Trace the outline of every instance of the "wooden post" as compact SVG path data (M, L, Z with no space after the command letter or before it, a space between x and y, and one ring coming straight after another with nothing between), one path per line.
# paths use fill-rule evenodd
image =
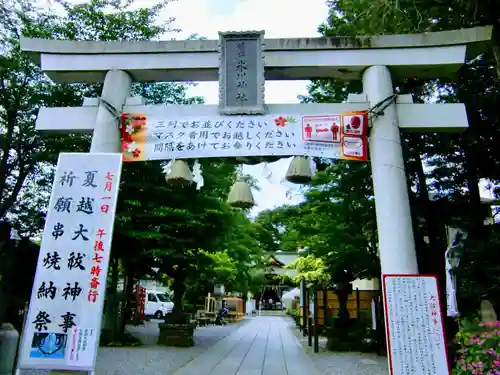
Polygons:
M315 286L314 291L314 296L313 307L314 315L313 317L314 321L313 325L314 343L314 353L318 353L319 351L319 347L318 326L319 321L318 314L318 290Z
M359 319L360 317L360 309L361 311L360 302L360 295L359 288L356 288L355 292L356 302L356 318Z
M323 301L324 319L324 328L326 328L329 324L330 317L329 315L328 296L328 291L327 289L323 289Z

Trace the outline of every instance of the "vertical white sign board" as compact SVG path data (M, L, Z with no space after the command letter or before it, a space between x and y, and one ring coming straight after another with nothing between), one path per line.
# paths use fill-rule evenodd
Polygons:
M389 367L391 375L443 375L451 373L448 366L437 281L436 276L406 275L384 275L383 280L386 328L387 334Z
M62 153L59 157L49 205L23 338L19 369L41 369L93 371L98 345L111 243L122 160L121 154L75 153Z

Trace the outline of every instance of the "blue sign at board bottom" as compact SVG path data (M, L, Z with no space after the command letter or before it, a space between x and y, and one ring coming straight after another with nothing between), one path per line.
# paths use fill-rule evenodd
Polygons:
M64 359L65 355L66 348L67 342L67 334L55 333L51 332L47 333L35 333L33 339L30 354L30 358L37 358Z

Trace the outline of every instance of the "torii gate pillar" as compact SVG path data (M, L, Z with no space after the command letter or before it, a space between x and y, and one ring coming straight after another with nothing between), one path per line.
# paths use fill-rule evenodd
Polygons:
M120 70L111 70L106 73L104 81L103 88L95 122L90 151L92 153L121 153L121 136L118 124L117 114L113 112L112 108L122 108L130 94L132 79L130 75L124 71ZM111 107L107 107L108 103Z
M373 119L369 141L375 199L379 244L380 258L382 274L414 274L418 273L415 245L410 209L407 182L402 151L401 141L395 102L385 108L383 114ZM394 94L391 74L387 66L373 66L366 69L363 75L363 90L366 95L371 107Z

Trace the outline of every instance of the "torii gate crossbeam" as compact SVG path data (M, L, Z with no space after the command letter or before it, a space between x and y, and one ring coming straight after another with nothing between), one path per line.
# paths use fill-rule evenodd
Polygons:
M479 47L491 39L491 26L469 29L425 34L342 38L266 39L264 43L265 59L265 74L267 79L303 79L319 77L350 80L362 78L367 107L375 104L394 94L392 80L413 77L449 77L464 63L467 54L474 55ZM132 81L216 80L219 64L218 41L118 42L83 42L29 39L23 38L20 47L32 55L49 77L58 82L104 82L102 98L117 108L123 108L127 101ZM370 141L370 154L375 192L380 255L383 273L418 273L399 129L400 124L397 117L397 105L393 103L385 109L384 114L373 120ZM57 131L76 130L70 125L79 122L86 131L94 130L91 152L119 152L119 135L116 120L103 106L99 106L96 115L95 125L82 123L82 109L43 109L37 125L38 129ZM433 119L416 113L410 118L426 118L426 123L419 123L413 130L461 131L466 127L467 119L463 105L435 105L430 106L438 109ZM62 111L69 122L57 124L50 120L54 111ZM88 107L84 110L90 120L95 109ZM452 125L447 119L454 119Z

